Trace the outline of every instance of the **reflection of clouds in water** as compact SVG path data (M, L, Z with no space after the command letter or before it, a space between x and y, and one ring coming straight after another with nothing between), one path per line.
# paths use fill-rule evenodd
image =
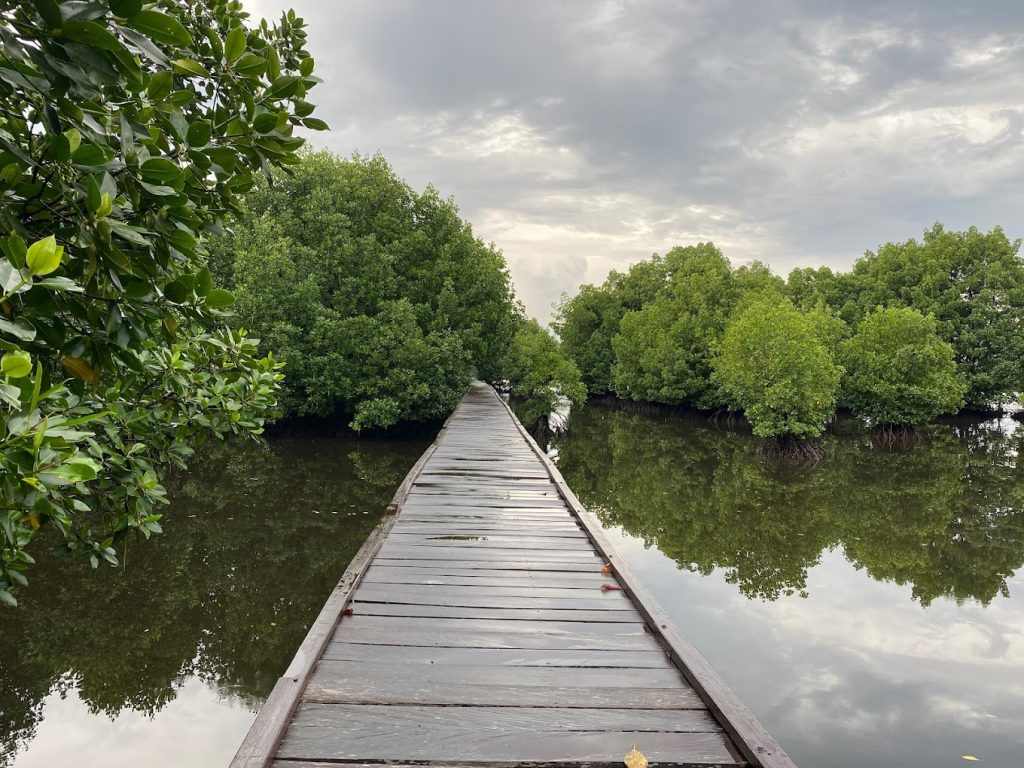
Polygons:
M145 766L149 768L200 768L206 766L220 768L228 764L256 715L232 697L225 697L194 677L184 683L175 699L153 717L126 709L111 721L105 714L92 714L74 691L64 698L57 693L50 694L43 702L45 715L28 750L15 761L13 768L51 768L73 764L78 768L109 768L113 766ZM102 745L97 742L97 733L103 733Z
M910 587L875 580L849 563L840 550L823 553L821 563L810 570L809 597L785 596L774 601L748 600L726 581L722 568L706 577L683 570L657 550L617 529L611 533L615 547L691 639L799 764L860 767L866 764L929 765L965 754L986 755L991 764L1001 765L1003 750L1014 749L1024 726L1024 598L1015 589L1010 598L997 598L988 607L939 598L926 609L912 599Z

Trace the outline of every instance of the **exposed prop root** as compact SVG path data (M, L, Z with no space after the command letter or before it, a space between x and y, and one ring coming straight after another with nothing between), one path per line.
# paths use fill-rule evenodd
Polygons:
M827 457L827 451L823 443L816 439L802 439L791 436L780 436L764 439L757 452L762 458L800 465L815 465Z
M873 427L871 431L872 439L887 448L907 448L917 446L923 443L925 439L924 433L918 427L902 425L891 425L881 424Z

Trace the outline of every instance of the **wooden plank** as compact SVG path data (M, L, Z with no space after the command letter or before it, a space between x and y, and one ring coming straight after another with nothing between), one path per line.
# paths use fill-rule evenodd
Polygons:
M469 607L524 607L571 608L636 612L632 602L620 592L602 590L598 587L588 591L572 590L553 587L491 586L453 586L440 588L432 585L393 585L363 584L358 593L357 600L363 602L394 602L431 605L465 605Z
M540 531L547 536L560 536L568 534L585 537L585 533L573 519L567 516L563 519L548 519L536 520L512 519L493 516L469 519L452 515L418 515L409 513L401 515L396 523L395 532L410 532L427 533L457 531L464 531L468 534L480 532L486 533L492 531L496 533L521 533L526 536Z
M574 633L560 632L548 634L540 632L514 632L479 631L471 629L432 629L419 626L419 621L416 626L408 626L399 633L390 629L373 626L347 630L343 636L346 642L380 646L399 646L465 648L530 649L551 651L566 650L613 650L617 651L652 650L661 650L655 639L647 633L627 635L598 635L586 632Z
M480 619L504 619L573 622L589 622L594 621L626 623L639 621L639 616L633 611L581 610L528 608L486 607L471 607L386 603L358 603L354 604L353 611L360 615Z
M438 619L415 620L383 617L357 616L344 616L335 637L349 637L338 633L354 631L363 628L379 628L398 634L413 630L464 632L516 633L525 634L535 633L547 636L589 634L607 636L651 636L642 622L626 623L587 622L583 623L568 622L492 620Z
M492 572L488 570L454 567L443 569L416 568L411 566L399 567L373 565L361 583L402 584L423 584L457 586L479 586L489 584L500 586L527 586L590 590L600 589L601 584L616 584L614 577L598 573L543 571L500 571Z
M479 497L466 495L458 497L450 497L446 495L430 494L418 491L410 500L409 507L413 509L425 507L439 508L440 504L439 500L443 498L443 507L461 507L515 509L525 510L544 509L556 511L560 516L567 514L561 500L557 498L537 499L514 499L498 497Z
M703 703L690 687L684 684L676 669L570 669L555 667L496 667L408 665L324 661L318 666L307 687L304 700L313 702L503 706L513 702L518 706L550 706L600 708L643 708L658 709L703 707Z
M495 536L459 534L454 533L450 535L442 535L402 534L389 537L388 545L397 548L410 548L440 550L454 549L458 550L485 551L535 552L548 556L565 556L595 558L596 554L588 544L586 539L558 537L539 538L539 537L516 539L509 537L499 538Z
M596 562L580 561L533 560L527 559L523 560L465 559L420 555L415 557L407 556L393 556L389 554L382 554L374 561L379 564L398 567L405 566L423 568L434 568L444 570L457 566L464 569L472 568L489 571L558 571L582 573L599 573L601 566L600 558Z
M604 758L628 751L633 744L642 743L648 760L663 762L719 763L732 760L724 739L714 722L701 711L674 713L674 724L665 713L657 710L642 711L631 717L630 710L505 708L395 707L310 704L297 714L295 725L281 747L280 757L290 759L325 759L341 761L374 759L395 760L416 760L430 763L458 761L529 761L533 762L578 761Z
M491 604L512 606L505 603L505 598L538 598L555 601L548 607L561 608L568 601L583 608L611 606L616 610L636 610L630 600L620 592L608 592L600 588L605 584L598 579L590 583L590 589L569 589L562 587L538 587L530 585L510 585L497 583L493 580L486 580L483 584L442 586L423 584L393 585L381 585L365 581L356 598L361 601L392 602L414 602L429 605L460 605L459 598L468 597L477 600L488 600ZM596 600L592 606L586 600ZM524 607L537 607L535 604Z
M662 650L582 650L479 648L456 648L444 647L430 648L403 646L382 646L336 641L329 644L322 655L325 660L448 665L525 666L663 668L670 664Z
M602 562L593 551L577 550L551 550L547 549L488 546L486 542L467 542L457 546L440 546L403 544L399 542L386 541L381 548L381 557L411 559L422 558L439 560L514 561L524 561L562 563L567 562L582 564L600 569Z

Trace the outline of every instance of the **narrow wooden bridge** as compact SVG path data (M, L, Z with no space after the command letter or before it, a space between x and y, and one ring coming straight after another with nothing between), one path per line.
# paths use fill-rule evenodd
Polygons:
M404 480L385 519L353 560L284 676L278 682L231 764L233 768L326 768L339 765L534 766L562 765L619 766L634 744L653 765L794 767L789 759L615 555L597 523L567 487L559 473L492 388L475 382L433 443Z

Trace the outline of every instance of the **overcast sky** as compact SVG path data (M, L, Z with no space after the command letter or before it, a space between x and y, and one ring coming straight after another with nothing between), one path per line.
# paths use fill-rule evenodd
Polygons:
M674 245L712 239L738 265L758 258L783 275L797 265L848 267L857 256L883 242L916 237L936 220L954 228L1003 226L1012 238L1024 234L1019 218L1024 200L1024 4L1017 0L907 0L887 3L868 0L652 1L564 0L245 0L254 16L273 15L290 6L310 22L310 47L325 81L312 97L333 132L315 135L315 143L341 153L382 151L399 174L419 190L429 182L454 198L478 235L504 251L520 296L532 314L545 321L559 295Z

